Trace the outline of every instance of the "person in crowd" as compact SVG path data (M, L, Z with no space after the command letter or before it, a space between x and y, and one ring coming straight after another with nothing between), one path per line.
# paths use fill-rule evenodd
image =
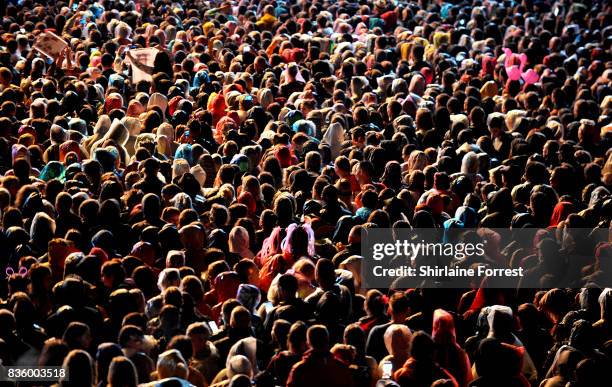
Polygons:
M290 372L293 366L300 361L307 349L307 336L306 338L307 328L303 322L299 321L291 325L287 338L287 350L278 352L269 362L267 370L279 385L285 385Z
M401 368L408 359L410 355L410 348L412 337L412 333L407 326L400 324L392 324L387 329L384 336L385 346L389 355L385 356L380 362L379 371L381 375L385 372L383 365L388 362L392 364L391 371L392 373Z
M407 297L401 292L396 292L391 297L388 304L388 312L391 321L380 325L374 326L369 333L366 345L366 353L370 356L379 361L389 354L386 349L384 337L388 328L394 324L405 324L406 317L409 317L409 302Z
M413 386L411 385L423 386L430 385L440 379L447 379L451 381L451 385L458 386L454 377L445 369L439 366L434 359L434 342L430 335L422 331L418 331L412 338L410 356L401 368L394 372L393 379L397 381L400 386Z
M312 385L333 386L353 386L353 379L350 371L347 365L334 357L330 352L329 334L326 327L321 325L312 325L307 332L307 341L309 349L304 354L303 358L293 366L287 380L286 386L308 386Z
M113 358L110 364L108 374L107 386L112 387L138 387L137 371L133 363L127 358L123 356L118 356Z
M0 364L64 367L68 374L44 385L77 386L389 386L595 386L610 379L612 367L612 107L612 5L601 1L467 1L347 0L77 1L5 0L0 8L0 269ZM365 249L376 234L399 241L406 235L428 242L483 244L483 255L457 251L450 257L435 257L436 264L458 269L487 269L489 274L449 281L444 277L418 279L401 277L377 284L365 273L378 261ZM417 270L432 263L432 256L393 254L390 264ZM518 270L521 278L492 275L495 271Z

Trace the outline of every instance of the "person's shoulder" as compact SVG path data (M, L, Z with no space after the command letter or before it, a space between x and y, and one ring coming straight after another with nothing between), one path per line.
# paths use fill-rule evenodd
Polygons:
M300 371L307 366L307 358L305 358L303 357L292 366L291 371L292 372L298 372Z
M230 342L230 340L229 336L221 336L223 337L219 337L217 340L213 341L213 345L218 349L220 348L218 347L222 347L226 345Z
M152 362L152 360L146 353L142 352L135 352L130 359L130 360L135 361L146 362L144 363Z
M316 288L314 292L305 298L304 301L309 304L316 304L321 296L322 296L323 292L320 288Z
M218 333L212 335L209 342L210 346L210 349L214 348L216 351L216 343L223 338L227 337L227 332L222 326Z
M388 327L392 324L391 322L387 322L382 324L376 325L370 330L370 335L380 334L384 334L384 333Z
M273 357L282 358L294 358L299 355L294 354L292 353L288 350L284 350L279 352ZM301 361L301 357L300 355L300 359Z
M341 284L337 284L338 287L340 292L343 294L348 293L350 293L350 289L345 285Z
M201 385L205 385L205 379L202 373L196 368L190 365L189 366L189 379L199 386Z
M293 302L292 305L296 307L302 308L303 307L308 308L309 306L309 305L306 301L306 299L301 299L303 298L296 297ZM306 298L308 298L307 296Z
M376 368L378 365L379 364L374 357L369 355L365 355L365 362L369 368Z
M163 299L161 295L156 295L148 300L147 302L147 306L151 306L151 307L163 304Z
M286 351L281 351L277 353L271 358L270 363L271 364L277 363L280 364L286 363L292 360L293 360L296 355L291 354L289 351L285 350Z
M153 383L151 386L160 387L172 386L191 387L195 387L195 386L186 380L180 378L174 377L169 377L171 378L167 378L159 380Z

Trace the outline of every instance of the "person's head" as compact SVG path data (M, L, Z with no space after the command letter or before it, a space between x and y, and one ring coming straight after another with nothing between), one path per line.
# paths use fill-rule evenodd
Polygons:
M68 347L64 341L58 338L50 338L45 341L38 361L38 365L43 366L61 366L63 361L69 352L70 351Z
M505 123L504 116L500 114L495 114L497 115L493 115L489 116L488 121L488 125L489 133L490 131L492 137L496 137L500 135L504 130L505 126Z
M178 350L184 359L188 360L192 358L193 354L193 349L191 339L186 335L175 335L168 344L166 348L171 349Z
M174 377L187 380L188 374L188 364L179 351L175 349L170 349L159 355L157 362L156 369L159 379Z
M144 341L144 334L141 328L133 325L127 325L122 327L119 333L118 342L121 348L131 350L137 352L142 350Z
M512 311L509 307L497 305L493 305L487 317L489 328L489 336L497 338L501 340L508 340L512 334L514 321L513 318Z
M354 362L356 355L356 350L353 346L345 344L338 343L334 344L330 351L334 356L336 358L346 364L351 364Z
M112 359L109 366L108 375L106 380L109 387L138 387L138 375L135 366L131 360L124 356L117 356Z
M340 177L344 177L350 174L351 168L349 159L345 156L339 156L335 159L334 163L334 167L336 174Z
M272 340L275 346L280 349L283 350L287 349L287 340L289 332L291 327L291 323L284 319L277 319L273 324L272 328L271 333Z
M315 273L315 277L318 284L321 289L326 290L331 289L335 283L335 268L332 261L322 258L317 261Z
M298 288L298 280L293 274L285 273L279 277L277 284L278 290L278 295L280 300L285 301L289 301L295 298Z
M166 268L174 268L178 269L184 266L185 266L185 254L183 251L177 250L171 250L167 253L166 258Z
M303 353L306 349L307 345L307 327L305 323L301 321L299 321L292 324L287 335L286 340L286 346L292 353L299 354Z
M356 178L361 185L370 184L372 180L375 175L375 171L374 166L370 161L362 161L358 163L357 169Z
M402 324L391 324L386 330L384 334L384 344L389 354L400 359L406 360L410 353L412 334L409 328Z
M142 209L143 215L146 220L156 220L160 218L161 212L161 203L159 197L156 195L151 193L144 196L142 200Z
M240 278L240 282L244 284L250 284L255 286L259 286L260 279L259 276L259 268L252 259L244 258L234 265L234 269L238 274Z
M546 291L539 301L539 309L546 314L547 317L553 322L560 322L567 312L568 310L569 299L565 290L557 288Z
M383 295L379 290L373 289L367 292L366 296L365 305L365 309L368 314L372 316L380 316L384 314L385 310L385 304L384 300Z
M362 195L361 197L361 201L364 208L371 209L375 209L378 201L378 197L377 193L373 190L366 190Z
M38 244L44 244L46 248L46 243L52 238L55 232L56 228L56 224L54 220L50 216L43 212L38 212L34 217L31 224L30 233L30 237L33 243Z
M68 384L72 386L93 386L95 372L93 367L94 363L91 357L85 350L75 349L68 353L62 365L62 366L66 371L66 377L61 379L62 384L69 382Z
M434 344L433 340L430 335L423 331L417 331L412 337L412 343L410 351L410 356L415 359L426 362L430 362L433 360L434 350Z
M245 283L239 285L236 297L239 302L246 308L254 313L256 309L259 305L261 300L261 293L258 287L250 284L243 284Z
M233 308L230 319L230 327L237 330L242 330L242 331L250 329L251 325L251 313L244 307L240 305Z
M247 376L248 378L252 377L253 373L253 367L251 362L247 356L241 355L235 355L227 359L229 360L227 362L226 372L228 377L231 381L235 376L242 375Z
M180 275L180 271L176 268L166 268L159 274L158 281L158 287L160 291L164 291L171 287L176 287L180 286L181 280Z
M204 295L204 289L201 279L194 275L188 275L182 278L180 287L182 291L191 296L193 300L197 303L201 301Z
M230 232L228 241L229 251L237 253L242 253L249 249L249 235L247 231L244 227L240 226L234 226Z
M66 192L60 192L56 197L55 204L55 208L59 215L60 214L66 214L70 212L72 207L72 196Z
M210 337L211 332L206 323L202 322L196 322L189 325L186 331L187 335L191 341L193 354L196 355L208 346L208 341Z
M356 348L358 354L365 354L366 342L367 336L365 331L362 328L359 323L352 323L347 326L344 331L343 336L343 343L350 345Z
M90 329L86 324L79 322L73 320L68 326L64 332L63 339L69 347L71 349L79 349L88 350L92 341Z
M393 321L399 323L403 323L404 319L408 317L410 309L409 301L404 292L396 292L389 298L389 312Z
M308 345L313 351L320 352L324 352L329 350L330 341L328 329L323 325L314 325L307 329L307 341Z
M117 289L124 281L126 277L125 270L119 259L114 259L103 263L101 270L101 278L103 283L106 288L111 289Z
M117 343L106 342L99 345L95 356L96 360L96 372L98 381L103 381L107 380L110 364L113 358L120 356L124 356L120 346Z
M306 154L305 163L305 169L310 172L319 173L320 173L322 160L321 159L321 154L315 151L311 151Z

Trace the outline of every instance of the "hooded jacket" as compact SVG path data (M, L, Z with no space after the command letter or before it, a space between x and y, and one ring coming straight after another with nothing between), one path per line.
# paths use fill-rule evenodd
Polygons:
M323 136L322 143L330 145L332 161L339 156L342 148L342 144L344 141L344 129L340 123L335 122L335 123L330 124L327 130Z
M128 153L125 146L129 138L129 133L125 125L119 120L115 119L112 123L109 129L103 137L92 145L91 151L92 155L98 149L103 147L105 142L109 140L113 141L119 153L119 159L122 165L126 165L128 161Z
M82 145L88 152L92 152L91 151L92 146L104 137L109 130L111 126L111 121L108 115L105 114L100 116L94 127L93 133L90 137L83 141Z
M436 347L434 357L435 361L453 375L461 387L467 386L471 380L470 361L466 353L456 342L455 324L451 314L441 309L437 309L434 313L433 321L432 336Z

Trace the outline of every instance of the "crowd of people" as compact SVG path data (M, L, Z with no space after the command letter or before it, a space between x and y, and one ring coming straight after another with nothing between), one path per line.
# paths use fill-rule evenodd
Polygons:
M0 33L0 267L0 365L5 366L63 366L67 373L55 382L19 382L18 386L102 387L173 386L402 387L591 387L608 385L612 372L612 249L608 232L612 219L612 16L610 2L594 0L312 0L171 1L167 0L4 0ZM362 253L361 242L370 229L466 230L466 238L491 241L484 257L465 256L450 263L457 267L523 268L526 274L519 283L503 289L487 286L487 277L456 289L440 289L430 282L409 288L368 289L363 283L362 270L372 258ZM501 244L498 233L484 230L534 229L533 239Z

